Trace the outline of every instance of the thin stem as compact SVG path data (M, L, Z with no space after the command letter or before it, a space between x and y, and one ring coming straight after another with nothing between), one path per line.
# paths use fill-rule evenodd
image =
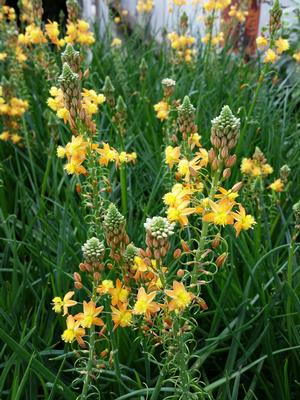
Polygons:
M204 221L203 220L202 225L201 235L200 237L199 246L197 250L195 258L196 258L196 261L199 261L205 247L205 243L208 232L208 229L209 223ZM217 190L219 179L220 173L220 169L214 173L212 180L212 183L208 198L213 200L213 198ZM198 269L197 263L196 263L192 272L191 284L195 284L197 281L197 267Z
M127 185L127 178L126 169L126 165L125 163L121 163L120 168L120 175L121 195L121 199L122 213L125 217L127 215L128 207ZM121 137L121 151L124 151L124 143L122 135L120 135Z

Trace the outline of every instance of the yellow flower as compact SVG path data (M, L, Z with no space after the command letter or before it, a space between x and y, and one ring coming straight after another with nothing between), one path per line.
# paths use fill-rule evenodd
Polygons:
M125 327L131 325L132 317L132 313L131 311L127 309L128 305L127 303L122 303L118 305L118 308L111 306L112 314L111 314L113 322L114 322L114 331L118 326Z
M189 199L188 201L183 201L182 203L175 206L171 207L167 210L167 217L169 221L174 222L178 221L181 225L181 226L185 226L188 225L188 220L187 216L193 213L194 213L195 209L193 208L188 207L189 203Z
M19 135L15 133L16 134L12 134L11 137L11 139L12 143L16 144L20 142L22 139L23 138Z
M182 6L187 4L187 0L173 0L174 4L174 5L181 6Z
M0 52L0 61L2 61L6 59L7 57L7 53L3 52Z
M268 39L263 36L258 36L256 39L256 44L259 50L263 50L267 47L268 43Z
M275 41L275 43L276 49L278 54L282 54L284 52L289 49L289 43L287 39L284 39L280 37L280 38Z
M210 200L209 203L211 210L212 211L208 213L203 216L203 221L206 222L214 223L215 225L219 225L223 226L234 223L234 220L232 211L231 211L234 204L234 203L227 198L226 197L219 201L220 202L215 203Z
M168 103L164 101L160 101L160 102L154 105L154 110L156 111L157 115L156 115L158 119L159 119L162 121L167 119L168 118L169 110L169 105Z
M276 192L282 192L284 189L284 184L281 179L277 179L267 187L270 188L272 190Z
M63 315L67 315L68 313L68 308L73 306L77 304L78 303L74 300L71 300L71 299L75 292L73 291L68 291L62 300L61 297L54 297L52 300L53 304L53 308L52 309L57 313L61 313L63 309Z
M10 133L7 131L3 131L0 135L0 140L4 141L8 141L10 138Z
M244 174L250 174L253 168L253 161L251 159L247 158L243 158L242 160L241 167L241 172Z
M101 155L100 156L99 161L101 165L108 166L108 163L112 161L116 161L118 154L115 149L111 148L109 144L107 143L103 143L103 148L101 149L97 149L97 153Z
M106 294L110 293L110 290L114 288L114 284L112 280L103 280L101 284L98 286L97 291L100 294Z
M156 295L156 291L147 294L144 288L140 287L138 291L137 298L137 300L134 306L134 313L140 315L140 314L144 314L147 319L151 319L151 314L155 313L159 311L160 307L157 303L153 301Z
M122 40L118 38L115 38L112 40L111 47L118 47L122 45Z
M72 315L68 315L66 323L67 323L67 329L63 332L62 336L62 340L68 343L71 343L76 339L80 346L84 348L84 342L82 338L85 334L85 329L84 329L80 327L80 323L79 321L75 321L74 317Z
M191 302L193 297L192 293L186 291L183 282L173 281L173 290L165 290L165 292L172 300L168 303L168 307L170 311L174 311L175 310L176 312L183 311Z
M226 198L230 200L231 202L235 203L235 200L238 196L238 192L235 192L231 190L231 189L227 191L227 190L221 187L217 190L221 193L215 195L215 198L222 199Z
M246 215L245 208L241 206L243 205L239 205L239 211L233 213L234 218L236 222L235 221L234 227L236 231L236 236L238 236L239 235L241 230L247 230L254 227L252 226L256 223L253 216L251 215Z
M56 153L58 158L64 158L66 154L66 151L64 147L60 146L58 146L57 149Z
M261 168L262 168L262 171L263 175L268 175L272 173L273 173L273 168L268 164L263 164Z
M172 168L174 164L178 163L180 158L180 147L177 147L167 146L168 147L165 150L166 165L167 163L170 168Z
M154 6L154 4L153 0L138 0L137 4L136 9L139 13L143 13L151 12Z
M265 54L265 56L263 62L266 63L274 63L278 60L278 56L277 55L272 49L268 49Z
M296 62L300 63L300 51L299 51L295 53L294 52L293 57L296 61Z
M201 147L201 145L200 141L201 137L198 133L195 133L191 135L188 139L188 144L190 145L191 149L194 149L195 145L197 147Z
M102 312L103 308L102 306L100 307L96 307L96 305L92 300L87 303L85 300L83 303L83 313L79 313L74 317L80 324L83 328L89 328L93 325L101 326L105 324L104 323L102 319L97 316Z

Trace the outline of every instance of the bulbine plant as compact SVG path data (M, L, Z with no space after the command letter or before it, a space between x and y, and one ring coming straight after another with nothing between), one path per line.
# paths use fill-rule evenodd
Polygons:
M211 147L208 151L202 147L195 120L195 110L187 96L168 114L164 114L155 106L159 118L166 121L169 126L165 131L165 161L168 166L170 191L163 196L166 216L160 215L147 218L144 224L145 232L144 245L139 248L132 242L126 231L126 215L121 214L116 205L109 201L109 169L112 164L125 169L127 163L136 159L136 154L114 149L107 143L98 143L96 139L96 128L93 118L99 104L105 101L105 96L82 88L84 74L80 72L79 53L69 44L62 55L63 69L59 80L60 88L52 87L48 103L69 125L73 134L72 139L65 147L59 146L57 150L58 157L67 157L66 170L68 174L82 175L80 190L83 206L88 209L88 239L82 246L82 262L74 273L75 290L53 298L53 310L66 318L66 328L62 334L62 340L74 346L79 345L75 367L79 374L73 385L82 386L81 399L86 399L92 392L101 396L101 378L103 371L113 369L116 379L115 395L125 394L134 389L130 380L123 381L124 366L120 363L120 337L125 336L140 343L142 355L149 368L153 363L159 371L159 377L153 386L141 390L153 400L158 399L163 390L165 398L196 399L207 397L195 368L196 357L192 353L197 345L194 333L197 328L197 315L208 308L202 296L202 288L209 284L226 261L228 248L224 233L224 226L233 225L236 235L255 226L254 219L237 200L243 183L237 182L230 190L223 187L231 174L231 169L237 160L234 151L239 138L240 122L227 105L223 107L219 116L213 119L211 125ZM126 105L120 97L117 102L111 102L113 116L119 135L123 138L126 127ZM164 99L160 104L166 104L168 110L175 83L172 79L163 79ZM150 379L144 385L149 386ZM171 136L171 125L174 129Z

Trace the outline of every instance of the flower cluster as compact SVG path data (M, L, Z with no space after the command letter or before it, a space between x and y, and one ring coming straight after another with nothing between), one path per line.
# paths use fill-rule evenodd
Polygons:
M192 48L196 41L195 37L185 34L186 35L181 35L175 32L171 32L167 36L171 44L171 46L175 53L175 57L177 61L178 62L182 62L191 63L196 53L196 50Z
M154 6L154 1L152 0L138 0L136 7L136 10L140 13L147 13L151 12Z
M0 140L5 141L10 141L15 144L21 143L22 138L19 134L19 121L25 113L29 106L28 101L16 97L12 97L4 96L3 89L0 85L0 115L3 116L4 125L3 127L3 131L0 135Z

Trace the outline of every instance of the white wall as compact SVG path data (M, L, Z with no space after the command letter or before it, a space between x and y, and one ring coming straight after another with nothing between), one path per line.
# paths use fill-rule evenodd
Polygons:
M121 0L122 7L129 11L130 15L136 19L138 23L143 24L150 18L151 31L159 38L163 27L167 27L168 32L169 31L175 30L178 20L179 7L173 5L174 13L168 13L168 5L173 1L163 0L154 0L155 6L150 16L144 17L136 12L136 0ZM101 8L101 21L100 28L103 32L103 24L107 23L108 17L107 4L112 0L83 0L84 12L85 19L95 19L95 2L98 1ZM188 5L180 7L180 10L186 12L191 23L191 33L196 34L203 29L203 24L196 18L202 15L201 10L201 3L197 6L192 6L192 0L187 0ZM261 7L260 26L260 31L263 26L268 25L270 4L263 3ZM298 2L300 5L300 0L281 0L281 4L284 9ZM288 9L285 18L290 21L292 20L292 14Z

